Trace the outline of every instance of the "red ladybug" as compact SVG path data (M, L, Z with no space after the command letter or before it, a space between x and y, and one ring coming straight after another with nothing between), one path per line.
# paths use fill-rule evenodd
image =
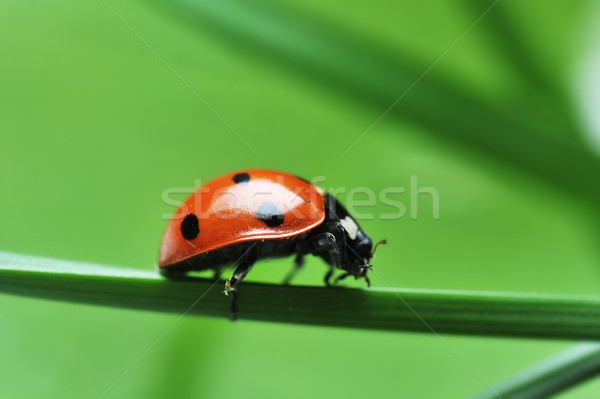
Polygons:
M169 223L163 236L159 258L159 269L165 276L176 275L189 271L213 269L217 275L223 266L237 264L237 268L230 279L225 283L225 294L232 292L232 311L235 311L235 288L244 278L258 259L296 255L295 268L286 279L286 284L301 266L305 255L310 254L321 257L331 266L325 277L325 283L329 286L334 267L346 271L336 281L348 276L363 277L370 286L367 270L372 268L369 262L373 255L373 243L355 221L335 198L303 179L283 172L256 169L230 173L219 177L203 185L182 204Z

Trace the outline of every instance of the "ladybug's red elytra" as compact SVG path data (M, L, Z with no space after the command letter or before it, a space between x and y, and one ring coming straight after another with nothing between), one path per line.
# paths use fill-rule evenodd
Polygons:
M191 271L212 270L218 275L223 266L236 264L237 268L225 285L225 294L232 293L232 312L236 310L235 296L236 288L248 273L256 261L264 258L296 255L295 267L286 279L286 284L303 264L304 255L311 254L320 257L331 266L325 277L325 282L328 286L335 267L346 271L336 281L348 276L363 277L370 284L367 272L372 267L369 263L373 255L372 242L355 220L334 197L304 179L282 172L270 170L254 169L226 174L216 178L203 185L184 201L168 224L162 240L159 258L159 271L167 277Z

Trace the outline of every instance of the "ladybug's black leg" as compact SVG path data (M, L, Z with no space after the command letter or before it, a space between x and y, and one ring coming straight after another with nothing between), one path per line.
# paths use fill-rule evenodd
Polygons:
M324 278L325 285L327 286L331 286L331 284L330 280L334 272L334 267L332 266L330 266L330 268L328 272L326 274Z
M231 299L230 310L231 314L230 315L230 320L234 322L237 318L237 292L238 291L234 290L232 291L231 292Z
M245 277L251 269L253 265L253 261L243 261L237 268L234 273L228 281L226 281L224 293L227 295L231 292L231 319L234 320L236 319L237 304L237 286Z
M316 235L312 240L313 253L320 256L327 261L330 266L330 269L325 276L324 281L327 286L331 286L330 280L334 271L334 267L341 268L342 265L341 254L339 246L335 236L329 232Z
M369 277L367 276L367 272L365 269L364 274L364 278L367 284L367 287L371 288L371 283Z
M328 263L336 267L340 267L342 262L341 261L341 255L340 250L335 237L332 233L326 233L320 234L313 239L313 243L314 253L317 254L325 252L329 255Z
M304 254L298 254L295 259L294 264L295 262L294 268L289 272L285 278L283 283L284 285L288 285L292 279L298 272L302 267L304 263Z
M360 275L356 275L352 273L348 272L345 273L339 276L335 279L334 284L336 284L340 281L345 279L346 277L354 275L357 280L360 276L361 277ZM366 274L366 270L363 275L361 276L365 278L367 284L367 288L368 287L372 286L369 278Z
M213 270L213 279L216 280L220 280L222 275L222 270L217 268Z
M234 273L230 278L225 284L225 289L224 293L227 295L230 291L235 291L236 286L242 281L251 269L254 263L249 261L244 261L237 267Z
M353 274L350 273L348 272L345 273L339 276L335 279L334 284L337 284L339 281L343 280L347 277Z

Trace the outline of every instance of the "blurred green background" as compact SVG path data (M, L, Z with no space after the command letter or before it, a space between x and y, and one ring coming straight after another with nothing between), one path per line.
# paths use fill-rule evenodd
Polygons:
M396 287L600 294L600 275L598 235L599 164L588 117L598 108L590 94L596 70L588 64L598 48L592 27L599 7L592 1L501 1L464 35L493 2L349 2L287 1L75 1L67 0L56 3L0 2L0 188L0 250L153 270L165 221L161 215L174 211L162 201L164 189L188 186L232 170L259 167L280 169L309 178L326 176L324 187L368 187L378 192L387 187L409 187L410 176L418 176L419 186L432 186L440 193L440 219L434 221L426 195L420 199L418 220L361 220L362 227L376 240L386 237L390 245L380 249L373 265L386 282ZM434 398L465 398L486 387L435 335L379 332L187 317L179 321L104 397L109 398L218 397L364 397L368 395ZM86 306L2 295L0 318L0 396L9 398L99 397L167 330L179 315ZM458 336L446 336L447 343L490 385L571 344L566 342ZM259 263L247 280L279 283L291 266L291 258ZM318 259L311 259L295 283L320 285L326 269ZM563 398L598 397L600 381L591 381L559 396ZM402 100L343 157L343 153L417 80ZM192 87L261 157L257 156L193 93ZM364 282L349 281L346 285L362 287ZM379 204L374 213L389 211ZM374 276L374 286L386 286Z

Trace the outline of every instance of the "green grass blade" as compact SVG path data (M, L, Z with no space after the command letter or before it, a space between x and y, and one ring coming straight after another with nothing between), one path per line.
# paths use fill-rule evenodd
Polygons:
M494 389L503 399L529 399L546 398L600 374L600 343L580 343L532 367L521 372L495 387ZM495 394L489 390L476 397L476 399L487 399L498 398Z
M515 99L504 105L492 105L454 84L434 76L420 77L431 64L415 63L411 53L393 54L383 45L355 35L341 27L331 26L314 15L297 15L287 9L249 1L226 0L218 1L178 0L174 2L157 2L205 34L212 33L222 45L258 54L297 70L304 77L309 76L327 86L343 92L373 107L378 117L412 85L418 83L388 116L411 122L424 127L439 139L456 141L522 169L537 178L559 187L568 192L590 197L596 202L600 196L600 187L589 183L600 169L600 160L590 151L570 110L565 104L568 99L549 96L547 92L529 88L523 93L514 93ZM432 64L439 54L431 59Z
M354 289L256 284L244 283L240 289L239 318L264 321L385 330L430 332L481 335L574 339L600 339L600 296L549 295L483 292L402 289ZM177 313L181 314L191 308L188 314L222 317L229 317L229 299L221 293L223 283L199 278L187 278L174 281L163 279L157 272L112 267L4 253L0 253L0 292L29 296L101 305Z

